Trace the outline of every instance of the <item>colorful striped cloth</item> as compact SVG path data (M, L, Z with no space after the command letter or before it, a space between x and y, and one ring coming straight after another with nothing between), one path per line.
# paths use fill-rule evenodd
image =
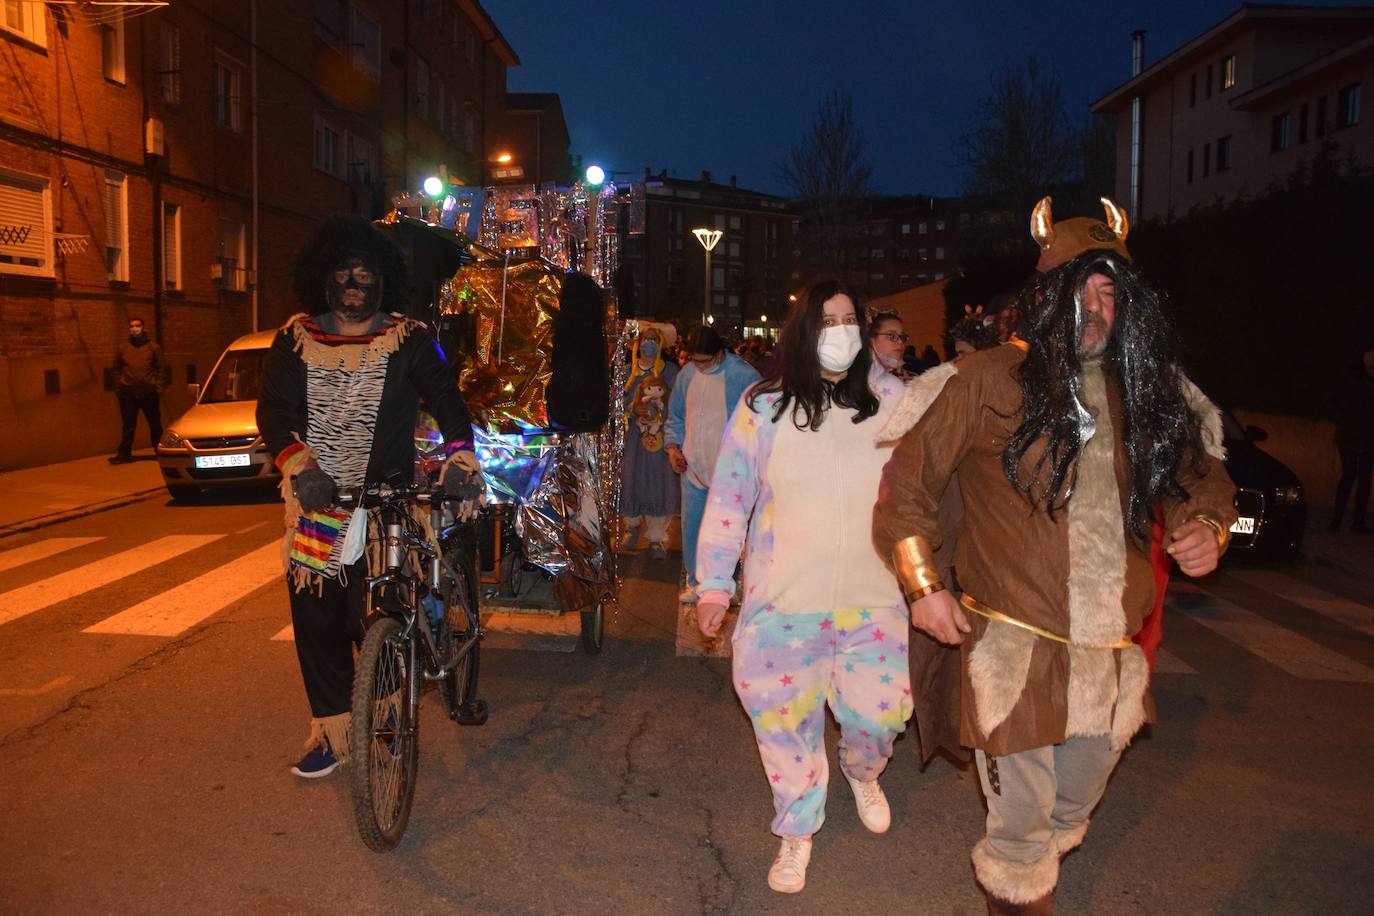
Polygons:
M330 575L331 558L337 563L337 555L351 511L343 509L332 509L309 513L298 518L289 557L290 563L316 574Z

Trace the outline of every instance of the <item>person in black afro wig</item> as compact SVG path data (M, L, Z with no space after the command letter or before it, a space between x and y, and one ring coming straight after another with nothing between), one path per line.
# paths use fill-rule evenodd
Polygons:
M301 306L311 315L320 315L330 310L326 296L327 277L350 259L359 259L367 263L382 279L381 311L405 313L410 283L409 271L403 252L393 241L372 223L364 218L346 215L335 215L324 220L298 250L293 269L293 283L296 296Z

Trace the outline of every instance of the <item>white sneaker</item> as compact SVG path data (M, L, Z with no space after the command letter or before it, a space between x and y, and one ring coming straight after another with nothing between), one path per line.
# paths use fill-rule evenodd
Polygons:
M679 604L696 605L698 598L695 587L686 587L679 595Z
M856 780L844 774L853 792L859 817L866 828L876 834L884 833L890 828L891 816L889 804L881 787L876 779L865 782Z
M805 887L806 870L811 856L812 840L810 836L782 837L780 850L771 867L768 876L768 882L771 889L781 893L798 893Z

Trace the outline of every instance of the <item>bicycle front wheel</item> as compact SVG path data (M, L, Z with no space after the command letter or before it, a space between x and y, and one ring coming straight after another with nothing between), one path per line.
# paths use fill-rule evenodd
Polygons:
M371 849L380 852L392 849L405 832L413 800L418 759L418 718L412 715L415 672L414 642L401 637L401 622L385 616L369 627L360 653L352 700L352 729L350 738L351 778L355 816L362 841Z

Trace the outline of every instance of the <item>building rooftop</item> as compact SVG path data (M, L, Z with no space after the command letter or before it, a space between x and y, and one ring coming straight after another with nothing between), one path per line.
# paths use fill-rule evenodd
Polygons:
M1322 6L1254 3L1243 3L1235 12L1109 92L1091 105L1091 111L1098 114L1110 112L1128 104L1131 98L1147 90L1152 84L1168 75L1175 66L1201 52L1230 39L1239 28L1260 22L1294 21L1336 23L1344 21L1358 21L1374 24L1374 6Z

